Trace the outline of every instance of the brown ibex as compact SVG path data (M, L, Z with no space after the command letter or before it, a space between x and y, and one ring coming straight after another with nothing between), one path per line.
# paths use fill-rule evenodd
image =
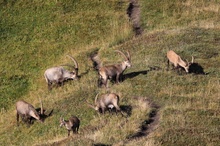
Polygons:
M19 126L19 114L24 122L29 122L27 123L28 125L31 124L31 118L33 118L41 122L43 122L40 116L44 114L44 112L42 102L41 103L41 109L39 114L34 107L34 106L29 103L25 102L27 101L19 100L21 101L17 101L16 104L17 120L17 126Z
M167 54L168 62L167 60L168 66L169 69L169 62L171 62L174 66L175 68L182 67L184 68L187 73L189 72L189 68L191 64L192 64L194 59L192 55L192 61L189 63L188 61L186 62L182 60L180 56L175 53L175 52L171 50L167 52Z
M68 121L66 120L63 119L65 118L60 118L60 127L65 126L68 131L68 137L70 135L70 131L73 131L73 133L78 133L79 128L80 124L80 120L75 116L71 116Z
M98 69L99 77L99 82L105 86L106 87L107 87L107 83L108 79L112 79L112 78L116 77L116 83L119 83L119 80L122 78L123 74L123 73L127 67L131 67L131 59L130 54L131 53L127 52L127 56L122 52L118 50L115 51L119 53L123 56L124 56L125 60L126 61L124 61L119 64L115 64L101 67Z
M116 112L119 111L121 112L121 110L119 106L119 95L118 95L115 93L110 93L106 94L101 95L101 96L98 100L97 97L98 99L98 94L96 95L95 100L95 106L94 106L91 104L87 102L88 106L90 106L90 107L95 109L96 111L100 111L101 109L101 111L104 115L105 110L108 109L113 109L114 107L116 108Z
M44 76L48 85L48 89L51 90L52 84L55 83L58 85L63 85L63 82L69 79L77 79L78 77L78 64L76 60L72 57L68 55L67 56L71 58L75 65L75 69L72 65L67 65L73 67L73 71L69 71L63 68L63 66L54 67L50 68L45 71Z

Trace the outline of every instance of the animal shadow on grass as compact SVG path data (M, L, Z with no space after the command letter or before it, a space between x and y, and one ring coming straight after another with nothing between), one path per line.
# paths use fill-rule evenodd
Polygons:
M200 64L196 63L192 63L189 68L189 73L199 74L206 75L209 73L205 73L203 68Z
M123 75L122 80L122 81L127 79L128 78L133 78L141 74L144 75L145 75L149 72L155 70L161 70L161 68L157 66L152 66L154 67L150 67L150 69L141 71L133 72L126 74Z
M49 117L52 116L53 112L53 108L48 114L45 114L46 110L43 110L43 114L38 114L40 115L40 119L41 118L43 122ZM39 113L41 112L41 108L37 108L36 111ZM32 119L30 120L37 120L31 117Z
M132 112L132 106L130 105L120 105L120 110L122 110L120 112L118 111L117 110L114 106L113 108L108 108L107 111L111 114L115 113L116 114L120 113L121 112L122 116L129 117L131 116ZM102 110L100 109L99 108L99 113L103 114L102 113ZM124 115L125 114L127 115Z
M207 75L210 73L205 73L203 68L200 64L196 63L192 63L189 67L189 72L188 73L191 74L203 75ZM179 66L176 70L177 70L179 75L186 74L188 74L186 73L184 68Z
M130 117L132 113L132 106L130 105L121 105L120 108L123 113L126 113L127 116L125 117Z

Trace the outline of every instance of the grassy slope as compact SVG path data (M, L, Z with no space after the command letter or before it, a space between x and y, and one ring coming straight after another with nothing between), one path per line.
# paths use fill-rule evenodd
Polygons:
M158 127L148 138L144 137L127 143L127 145L218 145L220 126L219 108L220 104L219 81L220 74L219 65L219 29L218 22L219 8L216 2L203 1L198 3L189 0L185 2L153 1L140 1L142 14L142 25L145 29L145 33L138 38L128 39L131 34L125 11L128 3L123 3L119 6L117 1L95 1L91 2L85 1L58 1L33 1L1 3L1 21L0 25L1 35L1 50L2 54L1 61L1 104L0 145L26 145L35 144L40 141L39 145L44 143L51 144L58 141L62 141L55 144L78 145L92 145L92 143L117 144L122 144L124 139L138 130L139 124L148 118L151 108L143 108L138 101L134 100L133 96L141 96L151 99L160 106L160 123ZM130 50L132 57L133 67L124 72L129 78L119 85L111 85L111 90L121 95L121 105L133 107L131 116L127 119L107 114L101 117L87 107L84 102L85 98L92 103L97 92L107 92L95 86L97 82L97 73L91 69L91 63L87 57L96 48L100 48L99 53L105 65L122 59L111 50L116 49ZM42 74L47 67L62 64L70 61L64 56L69 53L76 57L80 65L81 80L76 82L69 82L63 87L48 93ZM38 97L43 99L46 109L54 109L53 116L49 117L43 124L36 122L29 129L24 124L17 128L15 118L13 102L20 98L25 99L37 107L39 107ZM203 66L208 75L178 75L173 71L166 71L165 52L171 48L185 58L190 59L191 55L195 56L195 61ZM67 118L73 114L78 115L82 122L79 136L66 139L67 133L65 129L59 129L58 124L60 116ZM159 68L157 71L151 68Z

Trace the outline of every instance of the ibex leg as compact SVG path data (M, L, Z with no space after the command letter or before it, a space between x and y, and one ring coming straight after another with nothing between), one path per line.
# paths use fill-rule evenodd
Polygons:
M16 116L17 114L17 126L19 126L19 114L17 112Z
M167 61L167 72L169 69L169 63L170 63L168 59Z

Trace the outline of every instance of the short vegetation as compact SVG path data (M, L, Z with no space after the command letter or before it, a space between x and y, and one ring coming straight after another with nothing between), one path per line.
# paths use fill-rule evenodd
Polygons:
M136 14L140 20L141 34L135 33L132 22L127 15L127 10L130 1L122 0L73 0L24 0L20 1L12 0L0 0L0 113L0 145L80 145L126 145L130 146L139 145L161 145L170 146L189 145L193 146L202 145L218 146L220 139L220 66L220 25L219 21L220 7L218 0L202 0L198 1L192 0L146 0L137 0L134 6L140 8L140 13ZM130 51L132 67L125 70L123 82L117 84L109 81L109 88L99 88L97 71L93 67L90 55L97 52L103 65L118 63L124 60L115 50ZM72 63L66 55L72 55L79 63L79 79L67 81L62 87L55 87L49 92L43 74L46 69L55 66ZM40 99L42 99L46 114L53 112L42 123L35 120L30 127L22 122L17 127L16 118L15 103L19 100L24 100L40 109ZM87 102L93 104L97 94L103 94L115 91L120 97L119 105L125 116L111 112L99 113L88 106ZM194 71L186 75L184 70L180 72L171 69L167 71L167 61L166 54L167 50L173 50L185 60L191 61L192 56L194 56L196 64L205 74ZM67 129L59 127L60 118L69 119L73 114L81 120L78 134L71 133L67 137Z

